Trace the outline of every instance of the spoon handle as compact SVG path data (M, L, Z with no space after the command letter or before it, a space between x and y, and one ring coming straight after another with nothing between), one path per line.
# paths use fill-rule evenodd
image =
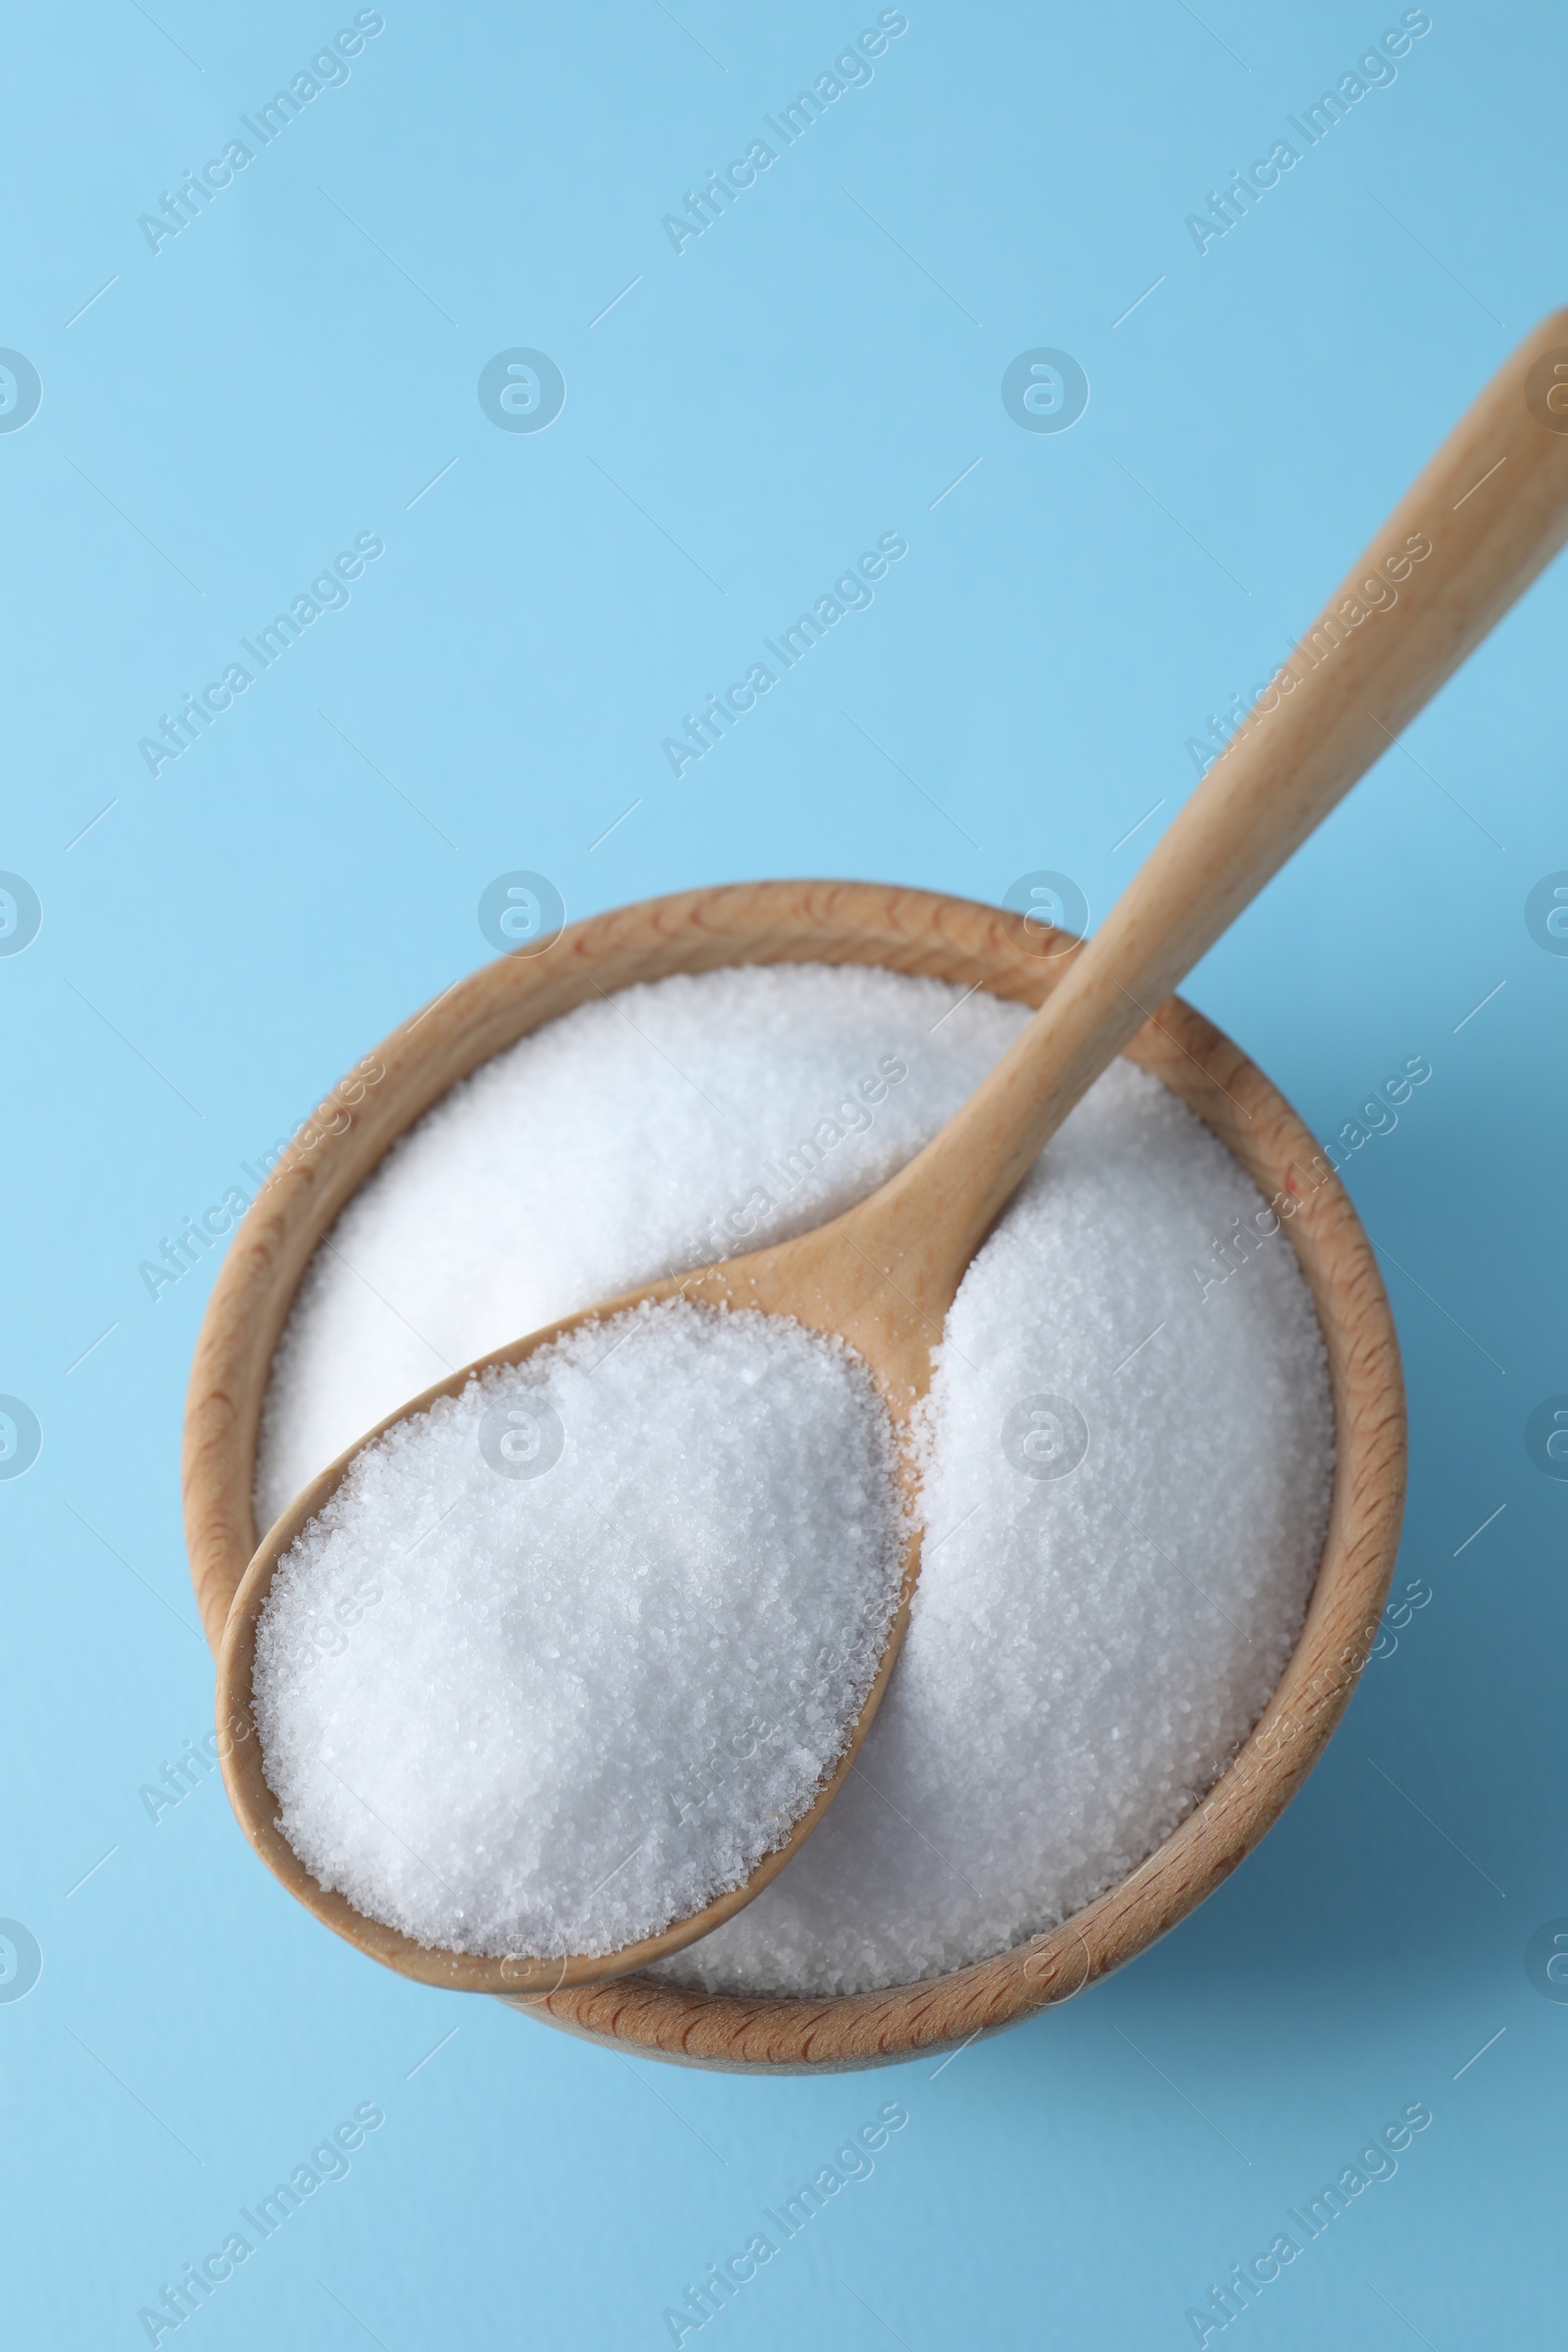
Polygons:
M1526 589L1568 538L1568 310L1550 315L1514 352L1462 417L1282 666L1094 936L1072 955L1054 993L984 1084L893 1186L935 1207L960 1268L1057 1126L1132 1036Z

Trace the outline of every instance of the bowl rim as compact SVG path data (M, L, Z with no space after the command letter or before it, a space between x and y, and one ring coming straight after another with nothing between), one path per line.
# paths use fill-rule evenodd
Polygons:
M807 1999L707 1994L634 1975L592 1986L498 1996L566 2033L673 2062L740 2072L828 2072L938 2053L1061 2002L1147 1948L1228 1876L1276 1820L1321 1753L1375 1642L1396 1551L1403 1497L1405 1436L1402 1383L1392 1316L1371 1246L1330 1160L1282 1095L1241 1050L1178 997L1166 1000L1127 1048L1127 1057L1160 1078L1217 1134L1274 1205L1312 1292L1329 1357L1337 1458L1325 1546L1301 1632L1266 1708L1212 1789L1140 1866L1056 1928L961 1971L875 1992ZM945 979L1034 1006L1045 1000L1077 945L992 906L903 886L820 880L720 885L612 908L479 967L413 1014L330 1090L276 1161L242 1219L211 1293L195 1350L184 1421L184 1509L193 1584L209 1642L216 1651L257 1543L251 1500L258 1428L275 1346L313 1252L348 1200L409 1126L478 1064L580 1003L644 980L745 963L860 963ZM373 1956L402 1967L345 1903L339 1922L328 1899L310 1907ZM461 1955L431 1955L409 1974L463 1989ZM219 1723L225 1774L246 1728Z

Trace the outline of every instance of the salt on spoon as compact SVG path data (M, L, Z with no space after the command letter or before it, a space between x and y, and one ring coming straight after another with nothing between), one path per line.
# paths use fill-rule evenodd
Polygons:
M478 1373L525 1359L581 1325L676 1295L719 1309L756 1308L847 1343L868 1366L901 1431L930 1380L930 1353L965 1267L997 1216L1062 1119L1155 1008L1547 564L1568 536L1568 442L1545 408L1540 376L1568 341L1568 313L1556 313L1520 346L1467 412L1184 808L1099 932L1073 955L1054 992L966 1105L905 1169L854 1210L796 1240L647 1288L537 1332L428 1390L382 1429L461 1393ZM279 1561L350 1473L352 1451L313 1481L263 1542L234 1598L219 1661L219 1722L229 1733L224 1775L245 1833L283 1881L338 1932L413 1976L494 1990L541 1990L614 1977L697 1939L758 1892L809 1832L841 1783L887 1684L918 1567L917 1543L906 1537L901 1593L882 1657L840 1755L800 1817L745 1880L662 1931L611 1952L508 1955L463 1969L319 1887L280 1832L258 1740L252 1706L258 1625Z
M283 1557L260 1630L254 1688L258 1728L285 1836L319 1883L427 1946L494 1956L608 1952L646 1938L749 1878L812 1800L848 1737L881 1657L901 1577L892 1426L863 1366L845 1348L779 1317L705 1309L675 1299L572 1331L517 1367L499 1367L360 1451L343 1485Z

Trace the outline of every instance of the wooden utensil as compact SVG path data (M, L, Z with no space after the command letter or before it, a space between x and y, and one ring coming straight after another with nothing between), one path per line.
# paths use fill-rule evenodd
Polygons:
M334 1491L360 1448L397 1421L459 1390L484 1365L517 1362L567 1328L641 1301L679 1296L717 1306L756 1306L846 1338L869 1363L900 1425L924 1390L946 1311L973 1252L1055 1128L1163 999L1525 589L1568 537L1568 420L1553 393L1568 383L1568 313L1556 313L1518 349L1467 413L1271 684L1095 937L1080 948L1029 1027L952 1122L884 1188L831 1223L786 1244L646 1286L493 1352L406 1404L314 1481L267 1535L237 1591L219 1657L219 1718L229 1792L246 1833L273 1869L340 1931L412 1974L452 1982L449 1961L325 1898L281 1838L249 1710L256 1627L277 1561ZM809 1834L847 1774L891 1673L919 1561L911 1544L899 1608L875 1683L845 1751L809 1809L743 1885L662 1933L612 1954L544 1962L520 1958L466 1963L463 1980L486 1990L537 1992L605 1980L637 1968L705 1935L761 1890Z

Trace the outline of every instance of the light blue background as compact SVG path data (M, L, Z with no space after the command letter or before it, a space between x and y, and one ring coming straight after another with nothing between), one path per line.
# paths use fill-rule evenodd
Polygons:
M361 2101L381 2102L386 2127L192 2322L208 2346L658 2346L662 2311L890 2098L909 2125L704 2335L739 2347L1179 2346L1186 2312L1410 2101L1435 2123L1237 2325L1254 2348L1541 2342L1561 2312L1567 2014L1526 1977L1529 1936L1568 1907L1563 1839L1564 1488L1525 1456L1527 1413L1568 1381L1560 1220L1567 966L1526 935L1526 892L1568 859L1561 696L1568 567L1551 573L1192 979L1191 990L1328 1136L1409 1054L1435 1075L1347 1177L1387 1260L1412 1401L1412 1492L1400 1571L1433 1596L1367 1677L1324 1764L1256 1857L1160 1948L1065 2010L950 2062L814 2082L730 2080L626 2060L379 1971L318 1928L254 1862L211 1782L152 1825L136 1790L210 1723L211 1661L195 1632L176 1504L181 1396L211 1269L150 1299L136 1269L401 1016L487 956L474 906L505 868L547 872L575 915L663 890L762 874L884 876L995 900L1027 868L1066 869L1101 913L1195 781L1186 742L1264 674L1507 348L1563 294L1562 18L1547 7L1436 5L1432 31L1240 225L1200 258L1183 220L1400 16L1368 0L964 8L911 0L907 33L714 227L676 256L660 220L876 16L840 0L760 13L716 0L443 12L396 4L352 70L156 257L136 223L354 13L110 0L14 24L0 157L9 250L0 334L42 373L41 411L0 446L8 592L0 859L41 894L42 933L1 968L7 1133L0 1384L40 1415L43 1454L0 1494L0 1902L44 1947L38 1985L1 2010L10 2341L94 2349L144 2342L136 2313ZM675 782L659 742L885 530L910 554L725 743ZM197 746L152 780L136 743L362 531L387 554ZM1038 344L1075 354L1093 396L1070 433L1021 432L998 395L1007 361ZM476 402L480 367L515 344L555 357L568 397L548 432L500 433Z

